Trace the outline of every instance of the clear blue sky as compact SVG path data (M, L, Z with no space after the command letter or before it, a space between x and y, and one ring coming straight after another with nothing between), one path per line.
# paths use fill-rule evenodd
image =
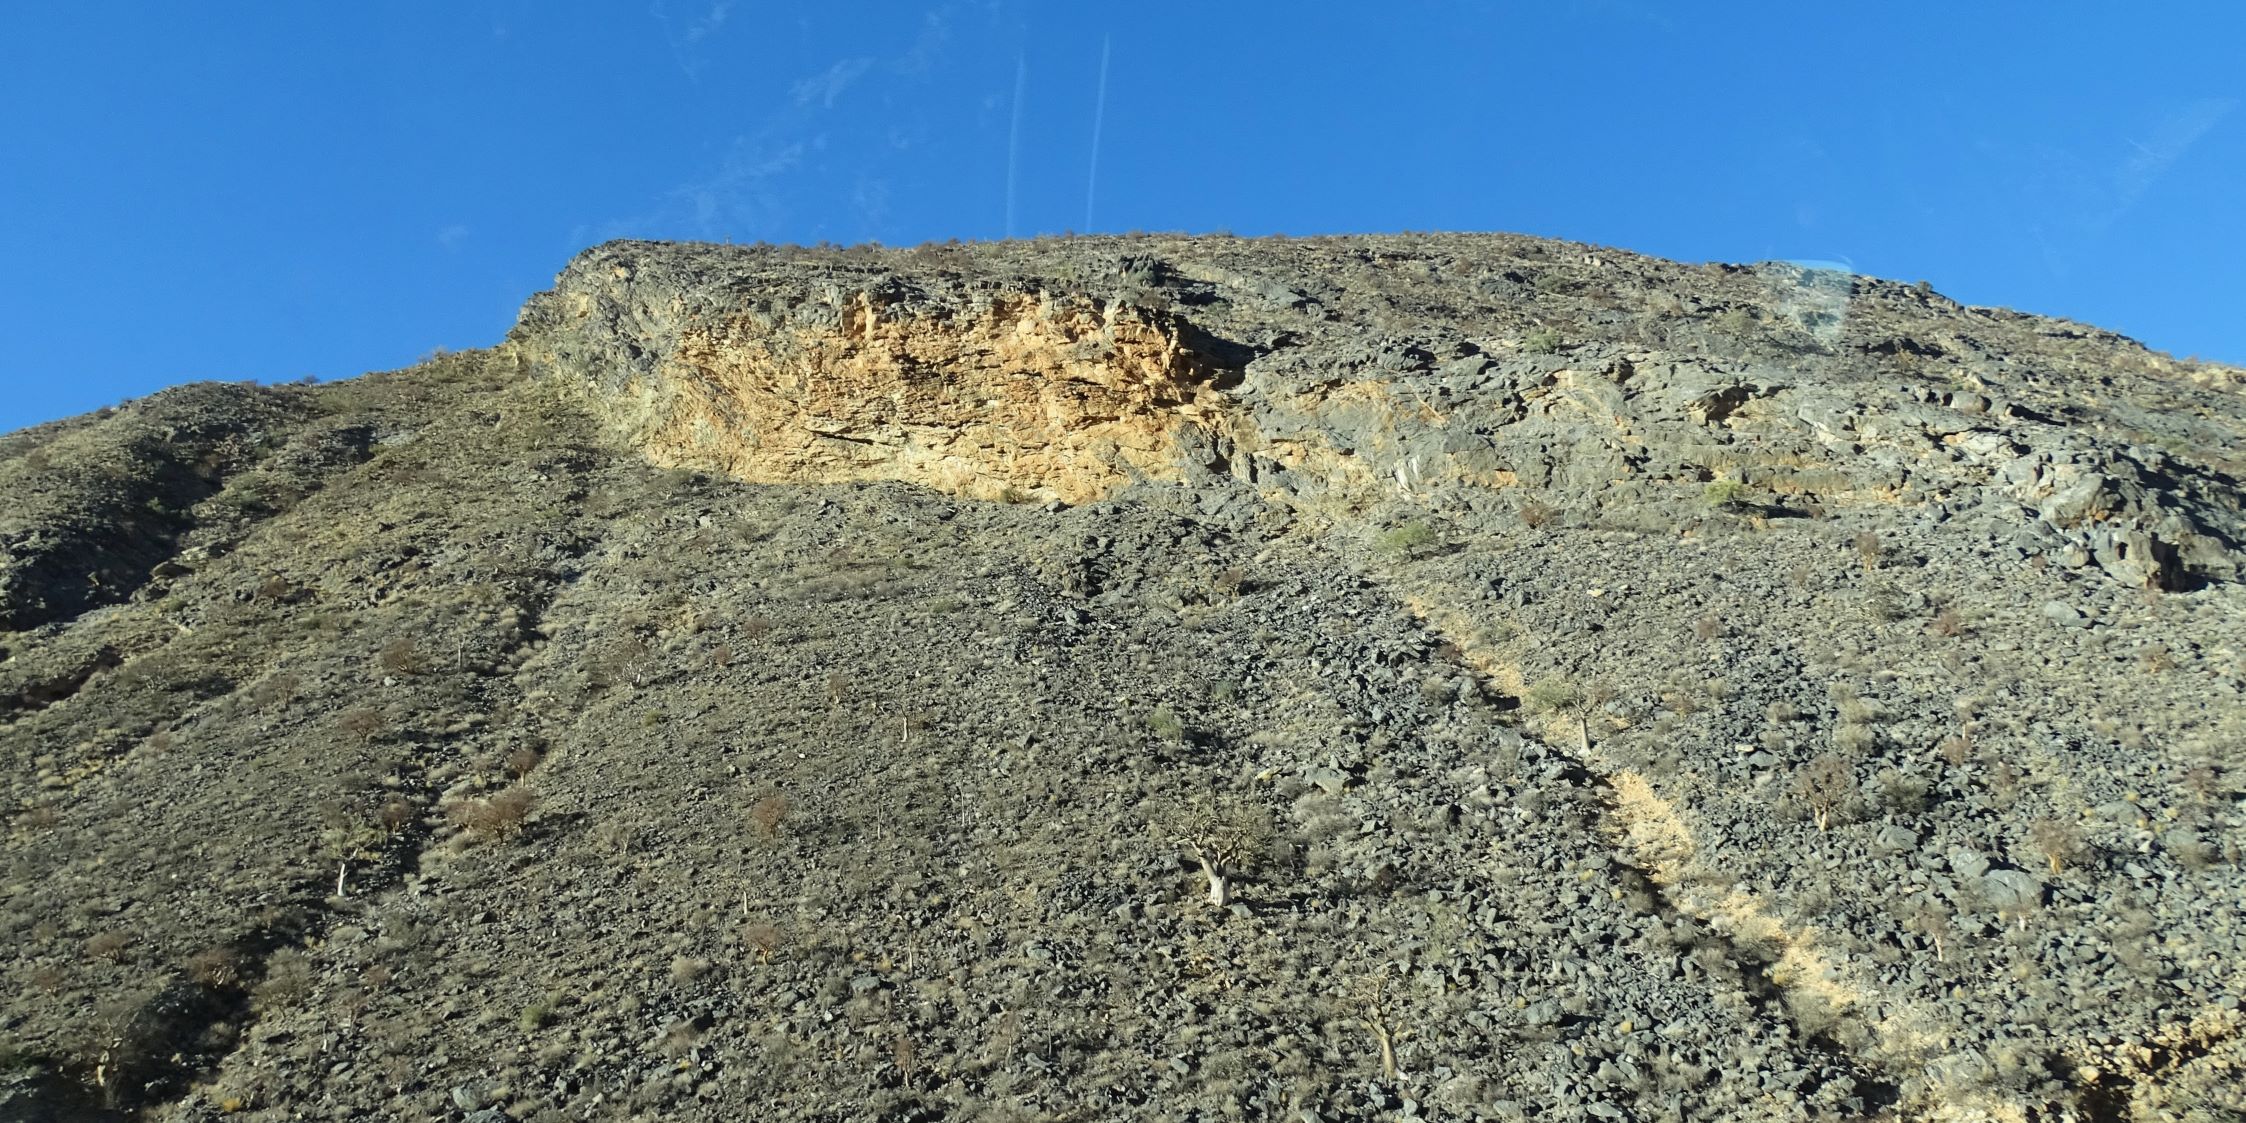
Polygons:
M612 237L909 243L1091 229L1314 233L1441 229L1519 231L1689 260L1829 259L1985 303L2090 320L2180 355L2246 360L2246 3L1699 4L1563 2L787 4L724 0L176 4L53 0L9 5L0 65L0 431L191 380L346 376L500 338L519 304L582 247Z

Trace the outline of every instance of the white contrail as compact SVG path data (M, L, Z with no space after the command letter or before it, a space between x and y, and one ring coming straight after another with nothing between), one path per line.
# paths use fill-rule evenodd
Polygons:
M1107 90L1111 37L1103 35L1102 54L1087 186L1085 215L1083 232L1089 234L1093 229L1093 208L1096 186L1099 152L1104 119L1104 113Z
M1012 239L1015 234L1016 200L1016 173L1023 100L1026 83L1026 53L1018 55L1009 138L1005 209L1005 238Z

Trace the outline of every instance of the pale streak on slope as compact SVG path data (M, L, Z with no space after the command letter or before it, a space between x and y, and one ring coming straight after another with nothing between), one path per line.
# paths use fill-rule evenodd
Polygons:
M1767 976L1793 1003L1832 1019L1860 1024L1872 1039L1865 1059L1894 1074L1925 1069L1935 1086L1918 1117L1955 1123L2027 1123L2025 1106L1943 1079L1953 1060L1941 1020L1923 1004L1882 992L1853 964L1821 947L1814 928L1787 923L1773 906L1754 893L1712 877L1697 862L1699 848L1687 814L1660 795L1646 776L1606 758L1582 733L1583 764L1602 778L1613 794L1614 827L1625 856L1666 892L1672 905L1735 941L1774 950ZM1503 662L1476 641L1472 621L1425 596L1405 595L1402 601L1413 614L1459 648L1463 658L1481 674L1516 695L1527 685L1518 666ZM1564 727L1552 731L1554 744L1578 740Z

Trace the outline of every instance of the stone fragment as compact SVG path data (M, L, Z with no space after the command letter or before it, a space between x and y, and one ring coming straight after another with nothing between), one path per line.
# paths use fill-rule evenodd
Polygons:
M2014 911L2040 906L2044 889L2043 883L2031 875L2019 870L1994 870L1984 874L1980 881L1981 892L1986 902L1997 911Z

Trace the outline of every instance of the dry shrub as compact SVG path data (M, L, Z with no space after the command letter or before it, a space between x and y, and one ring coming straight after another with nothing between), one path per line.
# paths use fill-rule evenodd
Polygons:
M455 824L478 838L495 841L509 840L521 834L528 816L536 806L537 796L532 790L520 784L516 784L488 797L469 800L452 805L447 814Z
M267 708L290 701L301 686L299 676L290 672L278 672L259 682L251 691L251 700L260 707Z
M1930 630L1936 635L1953 638L1964 635L1966 630L1962 617L1955 608L1944 608L1934 619L1930 625Z
M768 793L757 800L752 806L749 813L750 822L762 836L769 838L776 837L792 810L792 806L784 796L777 793Z
M393 673L410 675L420 673L425 667L425 661L412 637L399 637L384 645L378 653L378 661L384 669Z
M1884 551L1883 545L1876 533L1865 531L1856 535L1852 543L1866 569L1877 569L1880 565Z
M410 802L402 798L391 798L384 803L378 811L377 818L386 833L394 835L402 832L411 825L416 816L415 808Z
M912 1038L906 1035L899 1035L892 1044L892 1056L901 1080L907 1084L911 1084L918 1070L918 1049Z
M1970 734L1961 732L1944 739L1939 747L1944 760L1953 767L1962 767L1973 758L1975 744Z
M1532 501L1522 505L1519 511L1519 516L1523 524L1533 529L1543 527L1556 517L1559 512L1554 508L1542 503Z
M770 963L785 944L785 935L779 927L767 921L758 921L744 925L741 934L744 941L762 963Z
M115 963L122 963L132 942L131 936L115 931L106 931L92 936L85 942L84 949L89 958Z
M506 758L506 764L509 771L519 780L525 777L543 761L543 755L537 748L530 746L521 746L511 751Z
M261 1012L292 1006L300 1002L310 993L313 981L311 960L304 952L291 948L283 948L269 958L265 977L255 988L252 995L253 1006Z
M1795 783L1796 794L1809 809L1820 831L1828 830L1834 817L1845 810L1853 797L1855 786L1854 767L1849 759L1837 754L1828 753L1811 760L1797 776Z
M241 986L245 973L245 963L239 952L229 946L219 945L197 952L186 961L185 966L194 981L210 990L231 990Z
M2029 826L2029 836L2032 843L2047 861L2051 873L2059 874L2064 866L2080 858L2086 849L2079 827L2075 823L2055 818L2045 818L2033 821Z
M384 717L376 710L366 707L355 707L342 713L338 719L338 727L340 731L364 743L373 741L383 730L385 725Z

